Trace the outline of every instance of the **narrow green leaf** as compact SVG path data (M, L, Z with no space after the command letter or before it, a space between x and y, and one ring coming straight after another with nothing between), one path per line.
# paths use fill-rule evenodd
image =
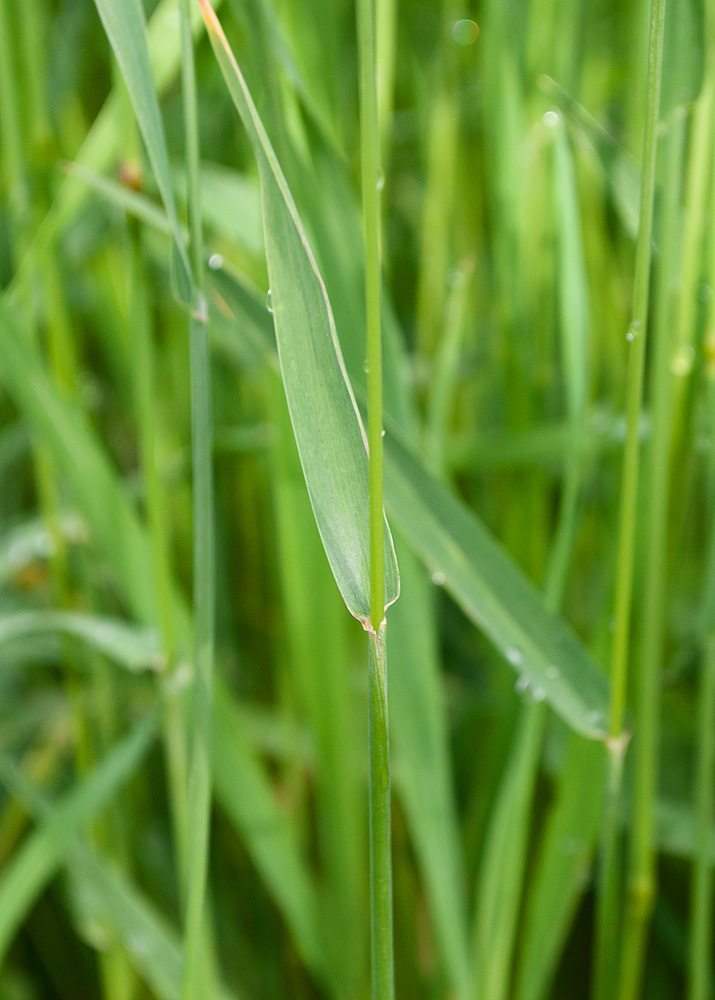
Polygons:
M117 789L136 769L149 747L156 729L156 715L152 712L126 736L122 738L96 768L58 803L46 820L26 839L4 868L0 880L0 965L25 915L63 861L74 840L84 824L108 802Z
M97 542L102 548L133 612L148 622L156 621L156 602L152 582L148 545L141 531L126 488L118 481L84 414L58 394L36 352L20 330L8 308L0 301L0 353L3 359L2 378L21 410L48 447L70 483L77 501Z
M318 528L337 583L350 612L365 624L370 617L368 486L368 459L364 431L344 366L326 290L288 187L245 83L208 0L201 0L201 8L215 53L254 150L260 172L267 258L271 285L270 301L276 332L281 369L296 440ZM399 592L399 577L390 531L385 523L385 607L395 602Z
M388 434L386 441L385 486L387 506L411 544L468 615L498 647L512 667L527 679L536 698L545 698L573 729L589 738L603 739L607 733L608 683L563 621L547 611L539 593L470 511L449 489L429 474L418 458L393 435Z
M561 618L546 612L542 597L474 514L456 496L450 488L431 474L387 424L385 459L385 494L387 506L409 543L434 574L435 579L444 584L468 617L485 632L519 673L524 675L538 696L542 694L573 729L592 738L602 739L606 734L606 712L608 704L608 682ZM233 293L234 280L226 273L216 273L223 302L243 318L250 296L243 288L239 297ZM271 362L273 347L269 315L264 318L254 308L248 313L267 362Z
M7 308L0 301L0 351L4 360L2 374L19 408L53 454L91 528L96 543L110 567L120 592L137 618L149 624L156 622L156 599L152 584L150 542L129 500L126 491L83 415L69 400L59 397L36 353L20 333ZM245 821L236 824L256 865L294 937L317 970L321 968L316 927L310 914L313 904L300 902L312 895L307 870L298 850L298 839L289 815L280 811L264 768L242 739L230 743L230 757L236 772L222 770L219 758L215 776L217 794L225 804L240 775L270 821L277 818L277 826L265 828L252 822L251 816L243 812L241 800L234 795L235 810L226 809L233 818L244 816ZM190 620L185 606L177 594L174 605L178 635L184 649L189 647ZM228 696L219 684L216 694L217 714L220 720Z
M30 610L0 615L0 647L6 642L47 633L59 633L77 637L112 660L132 671L161 670L162 664L158 635L154 629L139 628L118 620L71 612Z
M538 1000L546 995L580 897L585 889L590 871L597 838L603 793L603 752L601 747L572 735L552 806L549 811L530 886L521 941L515 996L516 1000Z
M76 839L68 854L65 868L69 878L70 904L87 940L101 950L106 947L108 938L115 938L121 941L131 964L159 1000L178 1000L181 992L182 958L180 936L153 904L131 881ZM9 790L37 820L50 819L56 806L27 779L22 770L7 758L0 758L0 772ZM229 994L219 986L214 992L214 1000L228 1000Z
M190 267L175 202L171 175L155 83L153 77L145 22L140 0L95 0L96 6L126 84L167 214L173 238L172 257L172 270L177 292L182 302L192 304L192 283Z
M102 928L122 941L131 964L158 1000L178 1000L181 995L182 955L180 935L137 887L115 870L109 867L88 850L78 847L73 850L68 868L77 904L101 924ZM213 992L213 1000L228 1000L230 994L219 985Z
M318 929L317 906L312 885L307 877L287 814L280 809L266 782L262 770L249 751L242 729L240 718L232 707L227 691L217 683L212 736L212 764L215 792L222 806L244 839L260 873L284 913L298 949L306 964L320 980L324 977L325 959Z

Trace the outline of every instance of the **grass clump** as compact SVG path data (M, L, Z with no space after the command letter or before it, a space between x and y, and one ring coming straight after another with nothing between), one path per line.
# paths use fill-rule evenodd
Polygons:
M713 703L713 250L709 221L715 174L712 119L713 3L630 2L397 5L386 0L200 0L0 0L0 950L0 998L291 998L513 1000L710 996L712 977Z

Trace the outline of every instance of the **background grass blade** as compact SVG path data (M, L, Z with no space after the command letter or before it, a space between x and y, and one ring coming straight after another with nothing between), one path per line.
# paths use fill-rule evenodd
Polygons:
M27 839L4 869L0 881L0 962L4 958L12 939L28 909L64 860L66 854L83 825L109 801L118 788L138 766L149 747L156 729L156 717L152 714L123 739L97 767L92 774L65 796L52 813Z
M163 668L157 633L153 630L139 629L120 621L69 612L37 611L21 611L0 616L0 645L38 635L56 633L75 636L127 669L137 672L148 670L158 671Z

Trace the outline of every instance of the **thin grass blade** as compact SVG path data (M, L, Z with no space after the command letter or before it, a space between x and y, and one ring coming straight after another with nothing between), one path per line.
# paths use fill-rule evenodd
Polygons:
M296 440L316 521L335 579L351 614L365 623L370 617L368 462L365 435L342 358L327 293L287 184L242 76L208 0L201 0L201 7L216 57L249 137L258 163L261 182L266 248L271 286L269 307L273 312L281 369ZM399 578L392 539L385 522L385 607L395 602L399 592Z

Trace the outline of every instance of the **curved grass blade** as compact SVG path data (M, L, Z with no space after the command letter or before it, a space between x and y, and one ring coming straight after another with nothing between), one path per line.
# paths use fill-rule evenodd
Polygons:
M71 612L29 610L0 615L0 647L7 642L43 634L56 633L72 636L80 639L115 662L134 672L149 670L161 671L162 661L158 636L154 629L139 628L118 620Z
M416 551L443 582L470 619L478 625L504 655L513 668L528 679L531 689L539 697L544 697L571 728L589 738L604 739L607 733L608 683L563 621L547 611L539 593L474 515L451 490L432 476L409 449L388 432L386 440L385 493L389 510Z
M48 818L28 837L6 865L0 878L0 965L3 960L14 935L26 914L44 887L62 863L83 825L107 803L118 788L139 765L150 745L156 730L156 713L151 713L113 748L100 764L78 785L61 800Z
M323 979L325 974L325 958L318 930L317 904L313 890L297 852L291 825L267 786L260 767L248 750L240 721L224 688L217 684L212 735L212 768L216 794L222 806L238 830L242 832L251 848L255 863L286 916L300 954L317 979Z
M104 944L108 935L121 941L133 967L159 1000L179 1000L181 989L182 955L179 935L148 898L126 877L76 839L67 857L66 870L69 879L70 901L76 919L86 930L91 928L91 941L95 944L97 932ZM9 758L0 758L0 774L9 791L23 806L27 812L39 820L51 817L56 804L45 796ZM212 995L212 1000L228 1000L230 994L218 985Z
M20 334L9 312L0 301L0 349L4 362L2 374L7 387L30 424L51 450L89 524L95 542L111 568L116 585L134 615L140 620L151 624L156 621L156 599L152 583L150 542L129 500L126 491L101 448L89 423L71 402L57 394L35 351ZM312 915L300 912L300 893L291 896L291 882L285 878L285 868L292 869L295 883L311 887L300 851L296 829L285 814L279 813L266 771L242 739L234 741L232 753L233 769L224 781L218 765L214 776L218 796L225 806L233 780L240 774L249 775L253 794L263 802L267 817L274 811L280 817L281 833L277 838L273 827L253 823L250 813L240 809L229 812L263 880L297 942L317 940L317 930L311 930ZM180 648L189 649L190 618L177 592L173 603ZM219 719L229 698L224 688L217 684L216 708ZM310 947L303 946L304 955L312 955Z
M95 4L125 81L167 214L172 234L172 274L179 299L188 304L192 303L192 283L191 272L175 201L171 173L151 63L144 16L139 0L95 0Z
M608 682L562 619L547 612L540 594L475 515L456 496L449 487L432 475L386 423L385 490L386 506L412 548L434 572L444 576L444 584L461 608L490 638L517 671L525 675L534 691L541 692L572 729L591 738L602 739L606 736L606 711L608 704ZM248 314L268 364L275 357L270 317L252 310ZM251 295L235 296L236 283L227 273L214 274L223 302L243 316Z
M181 994L182 952L179 934L135 885L88 850L76 846L67 868L76 894L86 909L90 909L101 922L102 926L124 943L130 962L158 1000L179 1000ZM229 1000L232 994L218 984L212 991L211 1000Z
M288 187L240 71L209 2L199 0L214 51L253 148L260 174L267 259L271 285L270 293L283 381L301 462L317 525L335 578L349 611L365 624L370 618L368 482L368 458L364 431L345 368L325 287ZM391 535L385 521L385 607L395 602L399 592L399 578Z
M449 758L447 726L440 687L437 639L434 629L429 578L408 545L395 534L401 581L401 597L391 610L389 688L391 726L398 763L394 781L407 816L411 835L427 891L435 937L440 947L444 969L456 997L468 997L470 977L462 863ZM257 304L255 297L240 285L226 270L214 271L211 277L224 309L230 310L231 322L226 323L226 337L233 343L249 335L261 352L266 363L273 368L277 356L271 316ZM386 385L392 373L393 392L386 399L407 423L409 419L404 393L388 362L385 372ZM349 240L359 228L348 228Z

